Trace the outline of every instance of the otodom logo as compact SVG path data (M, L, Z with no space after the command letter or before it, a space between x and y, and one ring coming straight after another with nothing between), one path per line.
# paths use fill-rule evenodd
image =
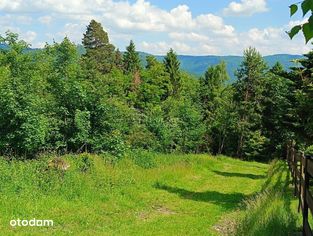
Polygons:
M35 227L52 227L54 224L53 220L40 219L36 219L34 218L29 220L25 219L13 219L10 221L10 225L13 227L24 227L28 226Z

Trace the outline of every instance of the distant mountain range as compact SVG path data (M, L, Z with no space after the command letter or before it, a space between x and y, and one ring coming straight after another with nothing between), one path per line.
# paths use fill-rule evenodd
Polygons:
M240 65L243 60L243 56L215 56L211 55L205 56L192 56L178 55L178 59L180 60L181 64L181 69L197 76L203 75L209 66L215 65L223 61L227 64L227 70L232 82L233 81L236 80L235 72ZM267 63L269 67L272 67L276 62L280 62L284 67L287 71L291 67L296 65L293 60L302 58L304 57L300 55L280 54L265 56L264 59ZM145 62L145 57L150 54L140 52L140 56L144 64ZM156 56L159 61L163 60L164 56Z
M234 74L236 70L240 65L243 59L243 56L216 56L212 55L204 56L196 56L178 55L178 59L180 60L181 64L181 69L194 75L199 76L203 75L209 66L215 65L223 61L227 64L227 70L229 74L232 81L236 80L235 74ZM302 58L304 56L299 55L281 54L274 54L276 55L265 56L264 58L270 68L277 62L280 62L284 67L287 71L291 67L297 65L291 61ZM152 55L144 52L139 52L140 57L144 66L146 63L146 56ZM86 51L82 45L78 45L77 49L80 54L82 54ZM164 60L164 56L155 56L160 61ZM0 49L8 48L6 45L0 44ZM30 49L31 51L36 50L40 50L38 49Z

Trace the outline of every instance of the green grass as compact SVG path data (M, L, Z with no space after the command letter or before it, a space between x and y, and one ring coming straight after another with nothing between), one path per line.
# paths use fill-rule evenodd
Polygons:
M298 200L293 195L294 189L291 184L291 176L286 163L281 161L273 161L269 169L267 180L262 187L262 191L244 202L245 210L239 214L239 217L237 217L236 228L230 235L260 236L269 235L278 236L293 235L297 232L301 232L301 214L297 214Z
M237 232L247 230L239 224L241 219L250 219L246 213L255 211L247 207L243 210L239 209L243 201L248 201L260 191L271 188L273 175L267 180L267 176L269 165L255 162L246 162L221 156L215 157L204 155L159 155L147 153L143 155L138 154L121 160L116 163L105 157L93 155L68 155L63 158L72 166L63 174L57 171L47 169L48 156L40 161L18 161L8 162L0 158L0 229L1 235L138 235L215 235L224 234L223 221L228 219L233 213L237 226ZM13 227L9 225L10 219L51 219L55 222L53 227ZM253 216L249 225L253 226L257 215ZM88 158L87 171L81 171Z

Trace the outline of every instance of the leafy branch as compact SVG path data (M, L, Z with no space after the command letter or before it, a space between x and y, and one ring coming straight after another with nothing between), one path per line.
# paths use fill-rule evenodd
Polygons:
M313 37L313 0L305 0L300 2L293 4L289 6L290 10L290 17L291 17L298 12L300 6L304 17L309 13L307 12L311 12L311 16L309 18L307 22L295 26L288 32L286 32L289 36L291 39L301 31L302 31L305 38L306 43L308 43Z

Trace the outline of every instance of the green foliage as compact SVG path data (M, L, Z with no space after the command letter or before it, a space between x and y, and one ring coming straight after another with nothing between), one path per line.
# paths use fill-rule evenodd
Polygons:
M289 32L286 32L289 36L291 39L301 31L302 31L305 38L306 43L308 43L313 37L313 18L312 14L313 8L313 1L311 0L305 0L289 6L290 10L290 16L292 16L297 12L299 7L297 6L301 4L301 10L303 14L303 18L304 17L306 16L308 12L311 12L311 15L308 21L308 22L294 26Z
M289 118L290 128L295 134L295 140L297 140L298 144L303 144L306 146L312 145L313 130L312 111L312 103L313 91L312 74L313 65L312 61L313 57L313 53L312 51L306 54L305 54L303 59L298 61L300 67L294 68L288 74L284 75L287 79L291 85L290 89L292 92L289 99L291 106Z
M98 105L95 111L93 119L92 132L92 140L93 150L99 152L107 151L119 157L123 156L123 155L127 148L126 141L126 135L130 133L135 117L133 110L129 108L124 104L117 101L105 101Z
M310 146L306 148L305 153L307 155L313 156L313 145L310 145Z
M78 153L85 152L110 154L114 160L121 159L130 149L138 149L150 151L195 153L206 152L217 154L222 153L250 159L258 158L263 160L271 158L268 154L281 155L287 142L292 139L296 139L304 146L310 146L313 135L313 125L310 110L312 102L311 67L311 53L306 55L307 59L299 60L301 66L293 69L287 74L279 64L269 70L261 55L253 47L245 50L242 63L236 73L239 81L230 85L227 65L223 62L215 66L211 66L200 79L180 70L180 62L175 52L171 48L161 63L153 55L146 58L146 67L142 69L139 55L132 40L124 55L109 42L109 37L100 24L92 19L83 38L85 54L81 56L76 47L67 37L62 42L48 45L42 50L30 53L26 51L28 44L18 39L18 35L8 32L0 40L9 47L0 51L0 131L0 154L33 157L42 152L65 153Z
M91 21L87 27L86 33L84 35L82 42L86 50L86 54L84 54L83 58L83 62L86 67L90 70L95 70L101 73L105 74L110 72L116 64L120 64L118 57L121 55L116 55L115 51L115 47L111 44L110 45L108 34L103 29L100 23L96 22L95 20L91 20Z
M262 156L263 153L264 155L264 150L267 143L267 139L266 137L262 135L260 130L256 130L258 131L250 132L248 134L248 136L247 136L242 148L243 150L244 155L248 160L253 158Z
M155 66L159 63L157 60L157 58L151 55L147 55L149 56L146 56L146 69L150 69Z
M0 116L0 127L1 131L0 140L0 149L2 153L25 155L30 155L43 149L50 129L49 124L49 119L46 114L47 110L45 104L46 104L45 97L41 95L45 90L46 81L41 77L39 65L33 60L31 56L23 53L23 51L27 46L24 41L19 41L16 35L8 32L5 38L3 37L4 42L11 46L11 50L0 51L0 72L1 76L0 81L0 105L1 109Z
M225 85L227 81L228 81L229 77L226 71L226 66L224 62L216 66L209 67L204 76L200 78L200 82L199 91L202 114L203 123L205 124L206 128L204 143L204 149L211 151L214 153L221 153L225 145L227 132L227 129L231 128L231 124L232 118L230 109L231 103L231 89Z
M173 49L170 49L163 61L165 67L165 71L169 74L172 87L171 95L175 96L178 94L180 87L180 63L175 52L174 53Z
M235 100L239 115L238 128L237 126L238 137L237 156L244 156L243 147L248 145L249 137L253 137L257 133L258 129L261 137L263 132L259 129L262 122L262 113L264 108L261 101L264 99L263 93L264 89L264 85L265 73L267 68L266 64L263 59L259 52L254 48L248 48L244 53L244 60L241 65L237 72L238 80L235 85L235 89L234 100Z
M291 124L293 121L292 100L293 94L289 92L292 90L292 85L291 81L287 79L282 77L285 73L283 69L281 64L277 63L274 67L271 68L269 74L268 72L264 82L265 88L263 94L262 105L264 108L262 114L262 120L263 134L268 138L267 147L265 153L272 153L272 156L280 156L284 154L285 148L285 143L294 138L294 132Z
M76 130L76 132L72 135L74 136L71 141L77 146L81 148L78 149L82 150L85 147L86 152L87 150L87 146L91 137L89 137L91 129L90 118L90 112L88 111L84 111L76 110L75 113L74 122Z
M139 71L141 67L140 64L140 60L138 52L136 52L136 50L134 42L131 39L129 46L126 47L126 51L123 56L123 58L124 70L126 74L134 74L134 73Z
M154 106L158 105L169 97L172 86L169 78L165 71L163 64L156 62L155 64L151 64L148 69L141 73L141 79L142 83L139 85L137 97L136 106L142 109L149 109Z
M174 141L175 133L173 129L173 124L172 120L168 117L166 118L164 110L163 111L161 106L157 106L148 111L147 114L145 121L145 124L149 132L155 137L156 141L154 141L155 145L154 144L154 149L160 152L169 152L173 150L174 148Z
M298 6L295 4L293 4L289 6L290 10L290 17L294 15L297 11L298 10Z

